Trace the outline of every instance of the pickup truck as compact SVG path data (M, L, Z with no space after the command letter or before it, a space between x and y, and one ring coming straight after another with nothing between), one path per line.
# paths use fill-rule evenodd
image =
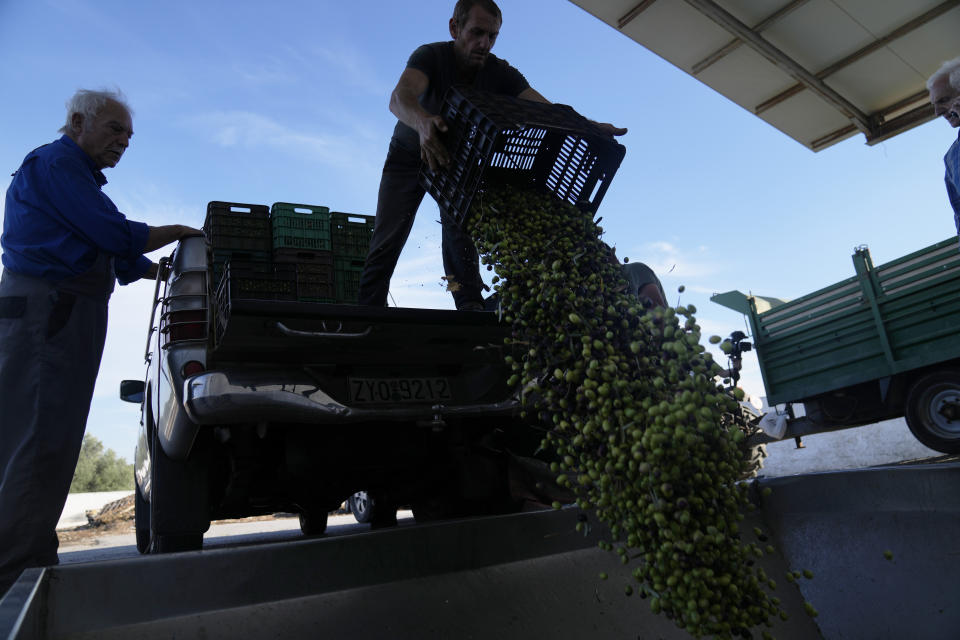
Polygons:
M542 435L537 426L521 418L517 390L508 386L502 347L506 330L495 313L397 308L376 308L346 304L238 298L230 285L213 283L211 259L204 238L185 239L161 265L167 276L157 281L146 351L147 378L122 382L121 398L143 404L135 455L137 548L143 553L198 549L211 520L281 512L298 513L304 534L323 533L329 513L359 490L376 497L380 526L395 523L396 505L410 505L417 519L516 511L522 504L511 495L509 479L512 462L537 451Z
M942 453L960 454L960 257L956 236L875 267L867 247L858 247L852 257L856 275L789 302L777 298L747 295L736 290L712 296L712 301L747 315L769 406L785 405L784 412L771 411L760 424L775 427L779 419L782 435L797 436L869 424L903 416L911 432L923 444ZM732 358L739 359L748 342L734 339L730 344Z

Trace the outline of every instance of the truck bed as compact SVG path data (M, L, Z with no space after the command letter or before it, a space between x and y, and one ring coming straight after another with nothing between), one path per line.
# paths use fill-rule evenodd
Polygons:
M737 291L713 296L715 302L746 314L750 322L769 404L800 401L831 391L925 367L960 357L960 342L957 338L956 319L960 313L960 257L955 236L874 268L867 248L858 249L853 257L855 276L789 302L745 295Z

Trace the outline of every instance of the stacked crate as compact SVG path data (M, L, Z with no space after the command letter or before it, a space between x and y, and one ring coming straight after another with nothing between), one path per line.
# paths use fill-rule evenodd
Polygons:
M294 270L296 300L304 302L336 302L335 292L333 255L331 249L331 222L329 209L324 206L278 202L271 207L270 215L272 230L274 263L288 265Z
M288 270L274 268L271 258L271 234L269 210L265 205L260 205L215 201L208 204L204 229L212 251L213 285L219 293L223 287L229 287L231 296L237 298L271 299L290 300L295 299L294 280Z
M331 237L337 302L355 304L357 303L360 280L373 232L375 217L334 211L331 215Z
M373 231L375 217L331 211L324 206L278 202L270 206L215 201L209 203L204 228L212 249L213 288L226 305L230 298L356 304L361 274Z

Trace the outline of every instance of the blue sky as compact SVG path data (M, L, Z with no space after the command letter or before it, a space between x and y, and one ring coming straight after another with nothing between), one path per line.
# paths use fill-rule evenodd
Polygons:
M55 138L65 116L64 103L77 88L121 87L134 109L135 138L118 167L107 171L106 191L130 218L153 224L180 223L201 227L208 200L266 203L281 201L326 205L340 211L373 214L381 165L395 120L387 108L388 97L410 53L421 43L445 40L453 1L347 3L319 0L272 3L169 0L163 3L73 0L0 0L0 86L5 87L0 109L0 185L4 189L26 152ZM852 248L867 243L877 264L949 237L955 230L944 190L942 156L956 134L940 119L879 145L867 148L860 136L815 154L565 0L501 0L505 20L494 52L521 69L533 87L552 101L569 104L588 117L631 129L621 140L628 152L600 208L607 241L623 256L647 262L658 271L673 303L696 304L705 336L745 327L741 316L709 302L709 294L733 289L786 298L800 296L852 275ZM152 282L120 287L113 297L107 345L87 429L128 461L132 456L140 410L116 397L120 379L141 377ZM426 199L392 283L392 296L401 306L453 308L442 288L437 208ZM747 359L743 387L756 396L764 395L754 359Z

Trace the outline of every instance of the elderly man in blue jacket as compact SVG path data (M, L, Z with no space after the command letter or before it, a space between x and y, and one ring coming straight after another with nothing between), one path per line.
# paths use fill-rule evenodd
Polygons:
M935 115L943 117L954 128L960 127L960 56L944 63L928 80L927 87ZM960 234L960 135L944 155L945 171L945 184L949 200L954 212L955 222L958 234Z
M116 165L129 145L133 132L131 111L119 93L79 90L70 101L62 137L27 154L7 190L2 238L3 273L0 277L0 564L0 596L5 592L25 568L56 564L58 541L55 529L69 489L79 453L103 349L107 325L107 305L116 280L125 285L141 278L157 278L157 266L144 254L201 231L182 225L151 226L128 220L101 189L107 182L101 170Z

